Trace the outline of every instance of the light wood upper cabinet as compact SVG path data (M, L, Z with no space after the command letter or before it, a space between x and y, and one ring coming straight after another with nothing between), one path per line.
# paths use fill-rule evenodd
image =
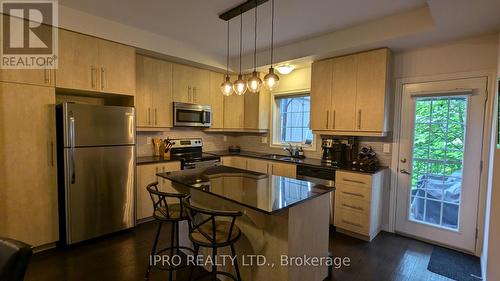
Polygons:
M372 132L383 132L388 130L389 126L388 122L391 118L388 118L390 106L389 87L389 51L386 49L381 49L356 55L357 73L356 108L357 112L357 128L359 131Z
M200 104L205 105L210 102L210 72L206 70L179 64L173 64L173 98L175 102L180 102Z
M245 100L245 96L240 96L233 94L234 95L224 97L224 129L244 129Z
M48 69L0 69L0 81L5 82L10 82L35 85L53 87L55 84L55 79L54 70Z
M327 130L331 127L330 120L331 103L332 95L332 60L325 60L312 63L311 82L311 111L310 122L312 130Z
M100 69L99 68L100 75L100 79L99 79L102 92L119 94L134 95L136 90L135 67L135 49L129 46L124 45L105 40L98 39L99 44L98 45Z
M70 89L89 91L98 91L98 76L99 59L98 48L99 42L97 38L65 30L59 29L59 53L58 68L56 72L56 87Z
M369 136L385 136L390 129L390 114L389 68L390 52L386 48L320 61L313 63L311 83L311 128L318 133L326 133L338 135Z
M172 63L165 61L141 55L137 55L137 71L136 115L137 117L136 123L138 128L165 128L172 127Z
M211 105L212 111L212 123L211 128L220 129L224 128L224 97L220 90L220 86L224 79L224 74L214 72L210 72L210 100L209 104Z
M346 56L332 60L333 79L332 88L332 104L331 125L329 129L345 131L355 131L356 117L355 113L356 107L356 74L356 61L355 56Z
M57 190L55 136L55 93L54 88L12 83L0 83L0 117L0 187L0 211L2 218L0 225L0 236L13 238L37 246L55 242L58 240L58 217Z
M261 91L256 94L248 92L244 95L245 99L244 104L245 109L244 116L244 128L251 130L265 130L269 129L270 100L270 91L262 87Z
M135 95L135 48L70 31L59 29L59 55L58 68L56 72L56 87L61 88L86 91L101 92L130 95Z

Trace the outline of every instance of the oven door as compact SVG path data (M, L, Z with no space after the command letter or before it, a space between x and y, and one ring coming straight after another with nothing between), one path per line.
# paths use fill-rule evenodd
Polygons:
M192 104L178 103L174 103L174 126L185 127L211 127L211 106L205 106Z

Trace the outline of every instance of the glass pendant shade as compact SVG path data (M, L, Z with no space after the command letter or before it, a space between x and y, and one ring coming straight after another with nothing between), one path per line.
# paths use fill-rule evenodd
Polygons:
M237 76L239 77L238 78L234 83L233 87L234 91L237 95L241 95L245 94L245 93L247 89L246 81L243 78L241 74Z
M267 88L271 91L277 88L279 83L279 76L274 73L274 69L271 67L270 69L269 67L269 72L264 78L264 83L266 87Z
M231 77L227 76L226 75L225 80L221 85L220 87L221 91L224 96L229 96L233 94L233 83L231 83L230 78Z
M259 77L257 72L255 70L252 74L252 77L247 81L247 85L248 91L250 91L252 93L259 93L262 85L262 81Z

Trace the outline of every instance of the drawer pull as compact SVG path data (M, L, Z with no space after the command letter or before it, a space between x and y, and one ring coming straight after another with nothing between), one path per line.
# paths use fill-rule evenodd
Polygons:
M360 181L354 180L343 178L342 179L343 181L356 183L360 184L364 184L364 185L367 183Z
M364 198L365 196L361 194L355 193L350 192L342 191L342 193L353 196Z
M352 225L358 227L362 228L363 226L361 224L355 223L350 222L343 219L341 221L346 224Z
M342 206L353 209L361 211L365 210L361 207L354 206L346 204L343 203Z

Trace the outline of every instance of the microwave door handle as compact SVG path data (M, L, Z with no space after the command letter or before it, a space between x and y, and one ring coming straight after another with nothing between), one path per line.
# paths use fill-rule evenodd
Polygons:
M205 124L210 123L210 111L203 111L203 117L202 124L203 122Z

